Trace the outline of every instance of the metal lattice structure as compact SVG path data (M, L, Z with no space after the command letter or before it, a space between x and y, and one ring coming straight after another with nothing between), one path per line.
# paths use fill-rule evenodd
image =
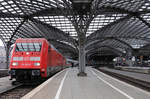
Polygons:
M150 41L150 0L0 0L0 36L3 41L8 49L10 45L14 43L17 38L26 38L43 37L47 39L55 45L62 53L69 52L65 55L74 55L72 56L78 55L78 51L81 52L82 57L82 51L86 50L87 56L92 55L100 51L107 55L108 50L113 50L114 54L117 51L124 54L130 51L134 51L134 49L141 49L145 47L143 46L149 45Z

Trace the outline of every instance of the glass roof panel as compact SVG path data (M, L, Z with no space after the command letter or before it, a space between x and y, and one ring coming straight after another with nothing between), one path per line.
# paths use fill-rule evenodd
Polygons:
M107 14L103 15L99 15L95 18L94 18L89 27L87 32L87 36L88 36L92 33L101 28L102 28L110 23L115 21L128 15L126 14Z
M126 42L132 46L132 47L136 49L139 48L143 47L145 45L149 43L143 40L140 40L132 38L133 39L120 39Z
M1 18L0 21L0 35L5 38L10 38L12 34L21 22L22 21L24 20L20 18ZM5 39L5 41L8 41L8 39Z
M63 5L65 5L62 0L7 0L9 1L5 0L0 0L0 10L5 13L13 14L24 15L28 15L33 14L39 11L51 8L57 8L62 7L60 8L66 7Z
M50 24L50 25L55 27L63 31L71 36L74 36L72 37L77 36L77 33L73 25L72 24L66 17L62 16L41 16L39 17L34 17L34 18L39 20L45 23Z
M139 8L141 8L145 2L145 0L102 0L100 4L99 3L99 7L105 6L106 7L110 6L111 7L119 8L128 10L134 12L139 10Z
M28 37L32 36L37 35L37 33L39 33L39 29L37 32L36 25L38 24L34 24L35 26L31 26L31 24L28 24L30 19L34 18L45 23L55 27L65 32L65 33L71 35L69 36L77 37L77 33L74 27L70 21L64 16L62 15L67 15L73 20L71 11L74 11L71 9L73 6L68 4L72 5L71 0L0 0L0 13L2 14L0 20L0 35L6 40L4 41L8 41L12 34L23 20L22 18L18 18L18 17L29 18L29 20L17 31L19 31L17 35L13 37L24 37L24 35ZM150 21L150 13L149 15L150 7L150 0L93 0L96 1L100 1L99 5L98 3L98 8L102 7L103 9L104 7L104 12L105 12L105 7L107 12L106 13L99 13L96 18L93 19L87 31L87 36L101 28L115 21L124 17L133 12L135 12L144 13L140 16L144 19L142 20L138 17L133 19L129 17L129 21L127 22L120 21L122 27L124 24L124 27L116 28L120 25L114 25L116 26L114 30L111 35L103 35L105 36L116 36L141 37L150 37L150 31L149 27ZM139 48L137 47L142 46L147 43L142 40L133 39L133 41L129 40L125 41L127 42L133 46L135 48ZM44 13L44 11L51 11L51 9L60 9L63 11L65 8L65 13L61 13L61 15L54 11L52 12ZM118 43L116 41L112 41L113 45L119 47ZM110 34L111 28L110 31L104 31L104 33L102 34ZM123 12L128 14L117 14ZM77 20L79 19L79 15L77 15ZM69 5L69 9L70 10L66 9ZM39 34L38 35L40 36L43 34L41 33ZM106 9L108 8L112 9L112 10ZM114 31L117 30L120 29L120 31ZM49 15L53 15L54 16L49 16ZM105 29L108 30L108 28ZM29 36L28 35L29 32Z
M150 23L150 13L146 13L148 14L142 14L141 17L149 23Z

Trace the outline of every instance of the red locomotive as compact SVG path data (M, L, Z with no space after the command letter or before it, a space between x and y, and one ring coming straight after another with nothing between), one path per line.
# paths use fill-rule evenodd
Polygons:
M16 81L20 82L33 81L49 77L51 75L61 70L65 67L66 67L66 58L61 55L63 54L61 54L55 49L53 45L49 44L49 43L46 39L42 38L28 38L24 39L17 39L13 49L13 52L11 57L10 66L10 71L11 79L15 78L16 80Z

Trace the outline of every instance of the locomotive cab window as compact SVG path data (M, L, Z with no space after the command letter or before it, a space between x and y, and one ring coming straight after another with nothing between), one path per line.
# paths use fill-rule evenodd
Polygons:
M42 44L40 43L18 43L17 42L15 51L20 52L24 51L27 52L28 50L28 52L32 51L39 52L41 51L41 48Z

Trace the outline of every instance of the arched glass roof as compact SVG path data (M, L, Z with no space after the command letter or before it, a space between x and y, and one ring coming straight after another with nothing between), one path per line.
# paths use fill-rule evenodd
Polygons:
M91 42L100 41L96 44L105 46L110 46L118 50L121 48L122 51L129 49L127 48L135 49L139 49L144 46L150 43L150 0L85 0L83 3L83 0L0 0L0 35L3 39L6 44L10 44L14 43L17 38L43 37L51 41L56 41L60 43L64 42L73 48L78 52L78 40L80 36L80 32L84 32L86 36L86 45L95 44ZM105 39L105 41L101 42L102 39ZM90 47L86 48L88 51ZM91 46L96 47L94 45Z

